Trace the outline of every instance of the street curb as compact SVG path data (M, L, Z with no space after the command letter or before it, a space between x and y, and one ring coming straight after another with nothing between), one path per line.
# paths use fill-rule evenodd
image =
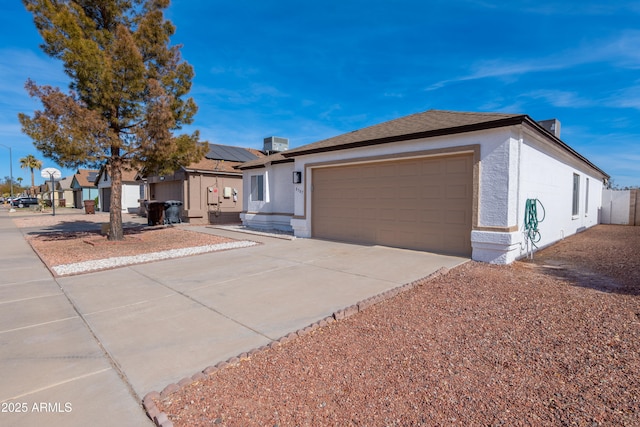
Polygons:
M175 383L168 384L161 392L153 391L146 394L142 400L142 404L148 417L159 427L173 427L173 423L165 412L160 412L155 401L162 400L195 382L208 378L226 367L240 364L241 361L266 350L274 348L313 332L330 324L354 315L374 305L390 299L400 294L411 290L445 274L450 270L446 267L442 267L431 274L425 277L389 290L337 311L321 320L275 340L268 344L240 354L206 368L190 377L186 377Z

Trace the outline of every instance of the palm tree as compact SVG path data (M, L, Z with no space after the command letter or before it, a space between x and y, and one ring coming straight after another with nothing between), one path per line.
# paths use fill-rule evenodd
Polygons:
M37 159L32 155L30 154L25 157L20 159L20 167L24 169L29 168L31 175L31 194L34 194L35 183L34 176L34 169L40 169L42 166L42 162Z

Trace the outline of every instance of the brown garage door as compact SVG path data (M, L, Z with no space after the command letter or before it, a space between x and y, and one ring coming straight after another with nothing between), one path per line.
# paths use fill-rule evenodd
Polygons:
M472 227L473 167L473 155L450 156L390 161L313 169L312 214L312 233L314 237L429 251L466 256L471 254L470 236Z

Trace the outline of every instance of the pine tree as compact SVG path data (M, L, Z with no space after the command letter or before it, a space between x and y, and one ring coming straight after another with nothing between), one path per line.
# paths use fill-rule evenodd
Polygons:
M34 145L47 157L65 167L76 168L82 165L95 168L106 164L112 181L109 240L123 240L121 201L122 170L140 167L160 173L175 170L178 166L200 160L206 152L208 144L199 142L199 133L174 135L183 125L192 123L197 107L192 98L184 99L191 87L193 68L180 57L179 46L170 46L170 38L175 32L174 24L164 18L163 10L169 6L169 0L22 0L34 17L34 24L45 41L41 46L46 54L63 62L65 71L71 81L68 94L58 88L38 85L32 80L27 81L26 88L31 96L40 99L44 108L31 116L19 114L22 130L34 140Z

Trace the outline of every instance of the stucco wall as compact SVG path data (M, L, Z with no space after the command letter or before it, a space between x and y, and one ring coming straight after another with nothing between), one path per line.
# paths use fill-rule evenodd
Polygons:
M141 198L142 184L122 183L121 202L121 210L124 212L137 213L139 209L140 205L139 199ZM108 175L105 181L104 174L98 183L98 188L101 190L110 189L112 185L110 176ZM109 206L111 209L109 202L101 200L99 202L99 206ZM111 191L98 191L101 199L103 194L109 194Z
M244 216L245 224L255 220L267 228L271 221L270 214L279 211L274 207L281 203L289 203L292 194L294 217L289 221L297 237L311 237L311 194L313 169L341 164L388 160L393 158L445 154L454 150L479 150L477 157L477 179L475 183L477 210L471 237L473 252L472 259L495 263L509 263L528 254L523 232L524 212L527 199L538 199L546 210L546 217L539 227L541 238L537 245L542 247L596 224L601 206L602 175L534 131L522 126L513 126L468 133L378 145L295 157L294 167L287 167L286 177L281 182L273 177L269 178L264 202L249 202L247 212ZM245 194L250 194L250 175L255 174L274 175L278 173L274 165L267 168L245 171ZM578 215L572 215L573 173L578 174L580 178ZM291 185L292 170L303 171L303 183L298 185ZM589 182L588 209L586 205L586 184L588 178Z
M186 214L190 223L208 223L212 222L219 223L235 223L239 222L242 209L242 203L243 181L241 176L222 175L218 176L213 176L189 173L188 177L187 192L187 199L185 200ZM229 188L230 193L225 196L225 188ZM236 194L234 198L234 190Z
M122 210L131 213L138 213L140 205L139 201L142 197L141 190L141 185L123 184L122 189Z
M265 168L252 169L244 171L243 178L243 198L246 208L241 215L243 224L255 228L275 229L291 231L291 221L294 211L294 199L296 185L292 184L292 173L295 167L292 162L270 165ZM264 180L264 200L260 201L252 200L251 195L251 176L262 175Z
M509 203L498 208L506 210L509 221L502 225L508 229L495 231L477 230L472 231L473 259L492 263L509 263L528 254L528 251L544 247L575 233L598 224L601 205L602 176L597 172L564 151L548 144L538 135L526 129L516 129L507 143L510 152L509 169L504 165L504 175L508 174L511 185ZM533 247L524 237L524 218L527 199L535 199L540 222L538 227L540 240ZM577 216L572 214L573 190L573 174L579 175L579 207ZM483 209L487 208L485 201L482 201ZM483 181L492 179L485 175ZM587 179L589 193L587 198Z

